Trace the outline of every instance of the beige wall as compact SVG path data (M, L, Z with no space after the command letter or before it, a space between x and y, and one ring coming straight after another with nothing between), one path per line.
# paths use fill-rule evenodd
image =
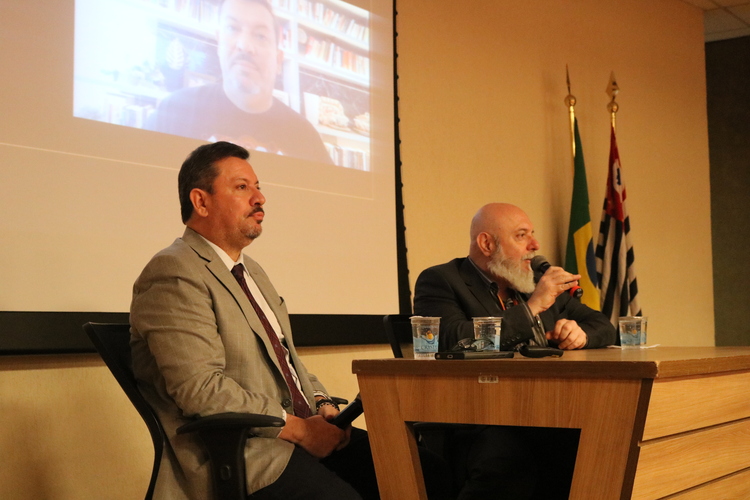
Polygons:
M0 357L0 412L2 423L0 427L0 497L7 500L56 499L64 500L132 499L143 498L153 462L153 450L146 426L97 355Z
M468 229L471 216L484 202L505 201L521 205L535 222L543 253L553 262L562 262L568 223L572 176L566 97L565 69L568 64L586 164L594 232L598 232L606 180L609 147L608 80L614 70L620 89L617 123L618 142L627 190L641 306L650 319L649 341L671 345L713 345L713 318L709 178L702 13L678 0L566 1L529 0L522 2L413 0L398 2L399 84L405 215L411 287L422 269L468 253Z
M142 500L149 482L153 460L153 449L147 428L97 354L83 355L0 357L0 498L7 500ZM383 346L342 347L302 349L306 365L324 380L330 393L352 399L358 391L356 381L351 372L351 359L390 357L390 349ZM361 428L365 422L356 422Z
M501 199L523 206L535 222L545 255L559 263L566 231L571 179L565 94L565 64L569 64L586 159L594 225L598 225L604 189L609 142L605 90L610 72L614 70L621 88L618 138L628 190L642 308L651 317L650 341L673 345L712 345L713 335L708 156L701 12L677 0L586 0L513 2L485 0L399 0L398 7L399 86L405 210L412 285L421 269L467 253L468 219L481 204ZM0 358L0 450L0 499L133 499L142 497L153 458L147 431L107 371L94 355L52 357ZM352 358L389 357L386 346L302 349L308 368L323 379L332 393L352 398L357 382L350 373Z

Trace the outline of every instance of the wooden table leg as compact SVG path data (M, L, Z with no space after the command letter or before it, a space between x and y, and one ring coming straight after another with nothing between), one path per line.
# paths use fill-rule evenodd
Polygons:
M368 429L377 430L369 433L381 500L403 500L408 499L427 500L416 441L410 425L404 421L401 415L394 378L381 376L369 376L359 380L360 392L367 421ZM382 394L388 394L394 396L383 400Z

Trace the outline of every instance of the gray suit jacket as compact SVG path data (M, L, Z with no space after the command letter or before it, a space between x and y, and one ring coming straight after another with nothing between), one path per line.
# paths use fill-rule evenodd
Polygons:
M176 435L176 429L194 417L226 412L248 412L282 416L282 409L293 414L291 397L270 342L260 321L236 280L212 248L194 231L187 228L182 238L154 256L135 283L130 314L133 367L141 391L159 415L170 442L163 458L155 498L203 500L210 497L211 488L207 454L195 435ZM258 430L261 436L248 440L245 450L247 485L249 494L272 483L283 473L294 447L291 443L277 438L279 428ZM286 307L260 266L245 255L244 264L278 319L305 395L314 409L314 390L326 391L315 376L307 372L295 349Z

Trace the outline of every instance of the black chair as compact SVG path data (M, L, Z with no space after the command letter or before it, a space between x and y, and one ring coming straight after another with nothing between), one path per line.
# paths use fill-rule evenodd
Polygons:
M395 358L403 358L402 345L409 344L413 344L412 328L410 319L411 315L399 314L392 314L383 316L383 320L385 332ZM460 424L449 424L426 422L413 422L413 428L418 440L424 444L427 448L441 456L445 456L445 444L447 433L457 428L467 427Z
M410 316L405 314L384 315L383 320L386 336L391 346L394 358L403 358L402 344L413 344Z
M427 449L447 460L451 453L447 448L448 444L456 431L472 429L473 425L463 424L453 424L433 422L413 422L412 427L416 437ZM402 314L392 314L383 316L383 321L385 332L395 358L403 358L402 345L413 344L413 340L410 315Z
M250 428L269 427L282 427L285 421L278 417L256 414L224 413L196 419L178 428L177 433L197 432L209 454L215 495L216 500L246 500L245 466L244 449L246 440L251 437ZM150 483L144 500L152 499L163 451L167 438L157 415L138 390L136 380L133 373L130 346L130 330L128 324L87 323L83 327L107 366L143 419L147 426L154 445L154 461Z

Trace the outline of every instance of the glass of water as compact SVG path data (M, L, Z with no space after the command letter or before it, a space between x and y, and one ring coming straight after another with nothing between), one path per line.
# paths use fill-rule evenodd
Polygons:
M619 318L619 334L621 347L626 348L636 348L645 346L647 341L647 317L643 316L625 316Z

